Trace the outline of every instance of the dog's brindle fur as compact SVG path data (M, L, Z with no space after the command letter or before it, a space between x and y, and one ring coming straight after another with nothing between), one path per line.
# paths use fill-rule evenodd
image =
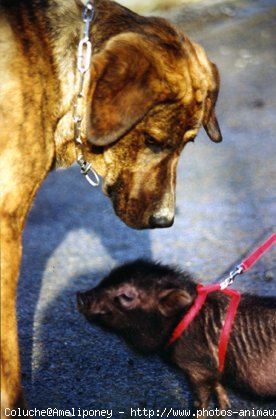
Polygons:
M174 329L193 304L196 297L196 284L190 275L173 267L142 260L138 260L116 268L98 285L85 293L78 293L78 307L88 320L121 335L138 350L148 354L158 352L177 365L187 374L193 388L195 407L201 410L207 409L212 391L217 395L219 409L225 409L229 404L228 397L223 386L225 382L245 391L264 397L276 397L276 297L259 297L243 293L230 336L223 374L218 373L218 345L223 323L229 303L229 298L218 292L209 295L202 309L181 336L170 346L166 348Z
M83 138L87 159L104 179L103 191L110 196L116 213L125 223L134 228L163 227L172 225L174 215L176 167L180 153L187 142L194 139L202 124L212 141L220 142L221 136L214 109L219 87L219 78L216 66L209 61L201 47L191 41L173 25L160 18L142 17L108 0L95 1L96 13L91 33L93 52L91 67L85 86L85 104L83 108ZM1 136L1 238L2 242L1 267L2 271L1 294L1 380L2 408L24 405L20 384L20 373L15 311L16 289L21 253L21 237L25 219L36 193L42 182L54 166L70 166L75 160L72 115L76 69L76 51L83 25L80 5L74 0L0 0L0 62L1 91L0 106Z

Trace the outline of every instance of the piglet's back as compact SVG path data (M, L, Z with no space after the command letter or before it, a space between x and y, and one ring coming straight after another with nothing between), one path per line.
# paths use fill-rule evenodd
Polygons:
M244 294L242 296L231 334L226 357L225 371L225 375L234 380L237 386L248 390L263 396L276 396L276 297L268 297L252 296Z

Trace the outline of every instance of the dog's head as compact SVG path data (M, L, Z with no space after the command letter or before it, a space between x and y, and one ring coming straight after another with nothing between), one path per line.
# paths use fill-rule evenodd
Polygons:
M102 154L104 183L104 191L111 198L116 214L128 225L133 228L166 227L173 225L175 205L176 168L181 151L189 141L193 141L202 124L211 140L221 142L221 136L214 110L219 87L219 76L215 65L210 62L201 47L193 43L167 23L161 19L156 24L149 26L152 33L125 33L115 36L105 43L104 48L93 57L88 102L87 132L90 143L100 147L96 151Z

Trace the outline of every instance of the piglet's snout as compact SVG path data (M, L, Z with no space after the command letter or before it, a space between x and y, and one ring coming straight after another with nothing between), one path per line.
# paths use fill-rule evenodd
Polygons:
M84 293L77 292L77 307L80 313L83 313L87 311L89 306L89 300L88 296Z

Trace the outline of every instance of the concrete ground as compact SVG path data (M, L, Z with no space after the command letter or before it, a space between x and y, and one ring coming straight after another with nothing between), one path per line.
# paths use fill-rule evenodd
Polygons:
M274 0L238 0L225 2L196 3L190 7L175 9L166 13L181 25L190 36L204 45L210 58L218 64L221 74L221 91L217 111L224 139L221 144L213 144L202 130L195 143L187 146L179 163L177 190L177 213L174 226L170 229L149 231L135 231L128 228L115 216L108 200L99 189L92 189L80 176L76 167L51 173L39 192L30 214L24 235L24 247L22 268L19 286L18 311L24 389L30 408L44 409L49 408L67 409L78 418L87 409L97 417L95 409L113 409L112 418L130 419L132 409L140 409L141 417L149 417L149 412L141 409L155 409L154 419L161 416L161 409L171 409L190 409L192 397L186 380L181 372L163 364L157 357L144 357L136 354L118 338L87 324L76 310L75 292L95 285L111 267L139 256L144 256L175 264L191 271L204 283L216 281L232 268L255 246L272 232L275 227L276 167L276 54L275 43L276 9ZM267 295L276 295L276 253L274 248L247 273L237 279L235 286L238 290ZM253 409L276 409L276 401L250 400L229 390L233 411L248 409L260 417ZM241 413L232 414L232 418L251 417ZM176 411L170 413L167 417L177 417Z

